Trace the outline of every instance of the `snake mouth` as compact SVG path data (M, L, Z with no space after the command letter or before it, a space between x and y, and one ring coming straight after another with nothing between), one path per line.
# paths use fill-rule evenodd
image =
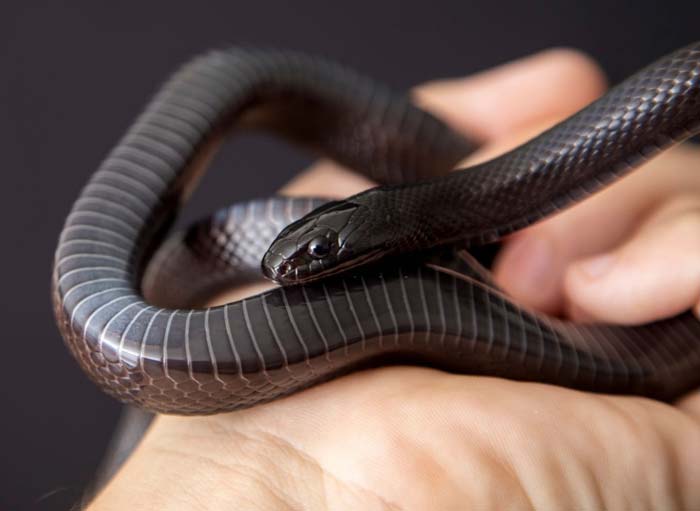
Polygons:
M345 272L355 267L366 265L383 257L383 251L378 248L343 262L338 262L324 269L318 267L311 269L307 261L300 261L294 257L288 258L268 252L263 259L262 269L265 277L282 286L304 284Z

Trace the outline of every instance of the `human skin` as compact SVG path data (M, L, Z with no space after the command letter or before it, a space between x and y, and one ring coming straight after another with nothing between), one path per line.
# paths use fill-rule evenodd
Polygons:
M423 368L391 367L353 374L277 401L238 412L191 418L160 415L124 467L90 506L91 510L154 509L194 510L361 509L449 510L454 509L700 509L700 391L670 405L643 398L592 394L548 385L452 374ZM700 295L700 149L681 146L660 156L629 177L571 209L508 238L493 271L503 288L526 306L578 319L597 319L625 324L645 322L696 306ZM590 58L570 50L550 50L466 79L433 82L414 91L417 102L469 136L481 139L486 145L470 162L502 152L588 103L605 90L605 79ZM285 193L345 196L372 185L364 178L323 160L289 184ZM243 297L252 288L227 295L226 300Z

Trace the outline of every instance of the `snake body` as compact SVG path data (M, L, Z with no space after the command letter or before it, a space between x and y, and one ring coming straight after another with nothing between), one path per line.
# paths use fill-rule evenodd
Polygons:
M57 323L70 350L90 377L112 396L154 411L185 414L221 412L264 402L363 367L388 363L419 363L454 371L557 384L590 391L637 394L669 400L700 384L700 323L690 312L642 326L580 325L544 316L518 306L501 293L464 247L499 238L589 195L660 150L700 131L700 43L679 50L640 71L580 112L527 143L489 162L459 171L449 171L476 146L404 98L337 64L293 52L236 48L211 52L186 64L163 87L94 174L75 203L61 233L54 264L52 291ZM278 197L233 207L162 243L172 222L219 141L233 126L268 130L314 149L385 184L344 201L327 203ZM264 273L286 285L224 306L196 308L206 295L237 279L254 278L266 246Z

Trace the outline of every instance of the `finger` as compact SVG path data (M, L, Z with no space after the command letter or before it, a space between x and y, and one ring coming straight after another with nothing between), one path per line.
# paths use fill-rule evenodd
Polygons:
M377 185L371 179L330 160L322 159L313 164L307 169L296 176L281 189L280 193L291 196L314 196L332 198L342 198L362 191Z
M497 67L466 78L431 82L415 89L414 96L418 104L444 120L463 134L488 141L495 140L521 130L533 123L537 124L545 120L564 117L576 111L600 96L606 87L606 80L600 67L586 54L572 49L557 48L544 51Z
M414 89L414 98L418 105L433 113L466 136L485 141L493 141L532 124L541 125L544 119L560 119L587 104L601 94L605 87L605 80L599 67L588 56L573 50L558 49L545 51L470 77L432 82ZM325 159L314 165L283 188L282 193L292 195L319 193L324 196L344 196L361 191L373 185L371 181Z
M567 269L564 282L567 298L575 308L593 319L622 324L636 324L668 317L697 306L700 299L700 196L690 196L677 199L657 212L628 240L617 248L574 263Z
M550 313L560 313L565 303L564 277L568 267L575 261L599 253L608 251L624 241L630 231L635 229L654 206L682 193L700 192L700 175L697 171L697 165L700 160L700 149L688 146L680 146L663 154L619 182L565 211L518 233L504 247L499 256L494 269L498 283L516 299L525 305Z

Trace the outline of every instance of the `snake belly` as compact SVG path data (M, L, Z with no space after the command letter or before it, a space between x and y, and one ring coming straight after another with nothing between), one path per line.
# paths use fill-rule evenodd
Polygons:
M631 77L579 113L526 144L488 163L458 172L449 171L476 146L404 98L335 63L293 52L236 48L211 52L186 64L163 87L90 179L72 208L59 239L51 281L56 321L67 345L87 374L111 396L153 411L185 414L212 413L245 407L270 400L360 368L381 364L414 363L460 372L555 384L589 391L634 394L669 400L700 384L700 323L690 312L642 326L582 325L543 316L518 306L501 293L464 249L463 239L475 243L496 239L590 194L665 147L697 132L700 125L700 43L677 51ZM320 203L278 197L244 206L252 221L235 221L236 206L197 225L184 236L163 243L168 229L224 135L233 128L265 129L312 148L389 186L363 196L371 211L399 210L404 228L414 232L393 245L390 259L296 286L278 288L220 307L199 307L206 294L233 280L255 278L264 248L283 226ZM145 273L150 260L160 271ZM380 221L374 234L383 235Z

